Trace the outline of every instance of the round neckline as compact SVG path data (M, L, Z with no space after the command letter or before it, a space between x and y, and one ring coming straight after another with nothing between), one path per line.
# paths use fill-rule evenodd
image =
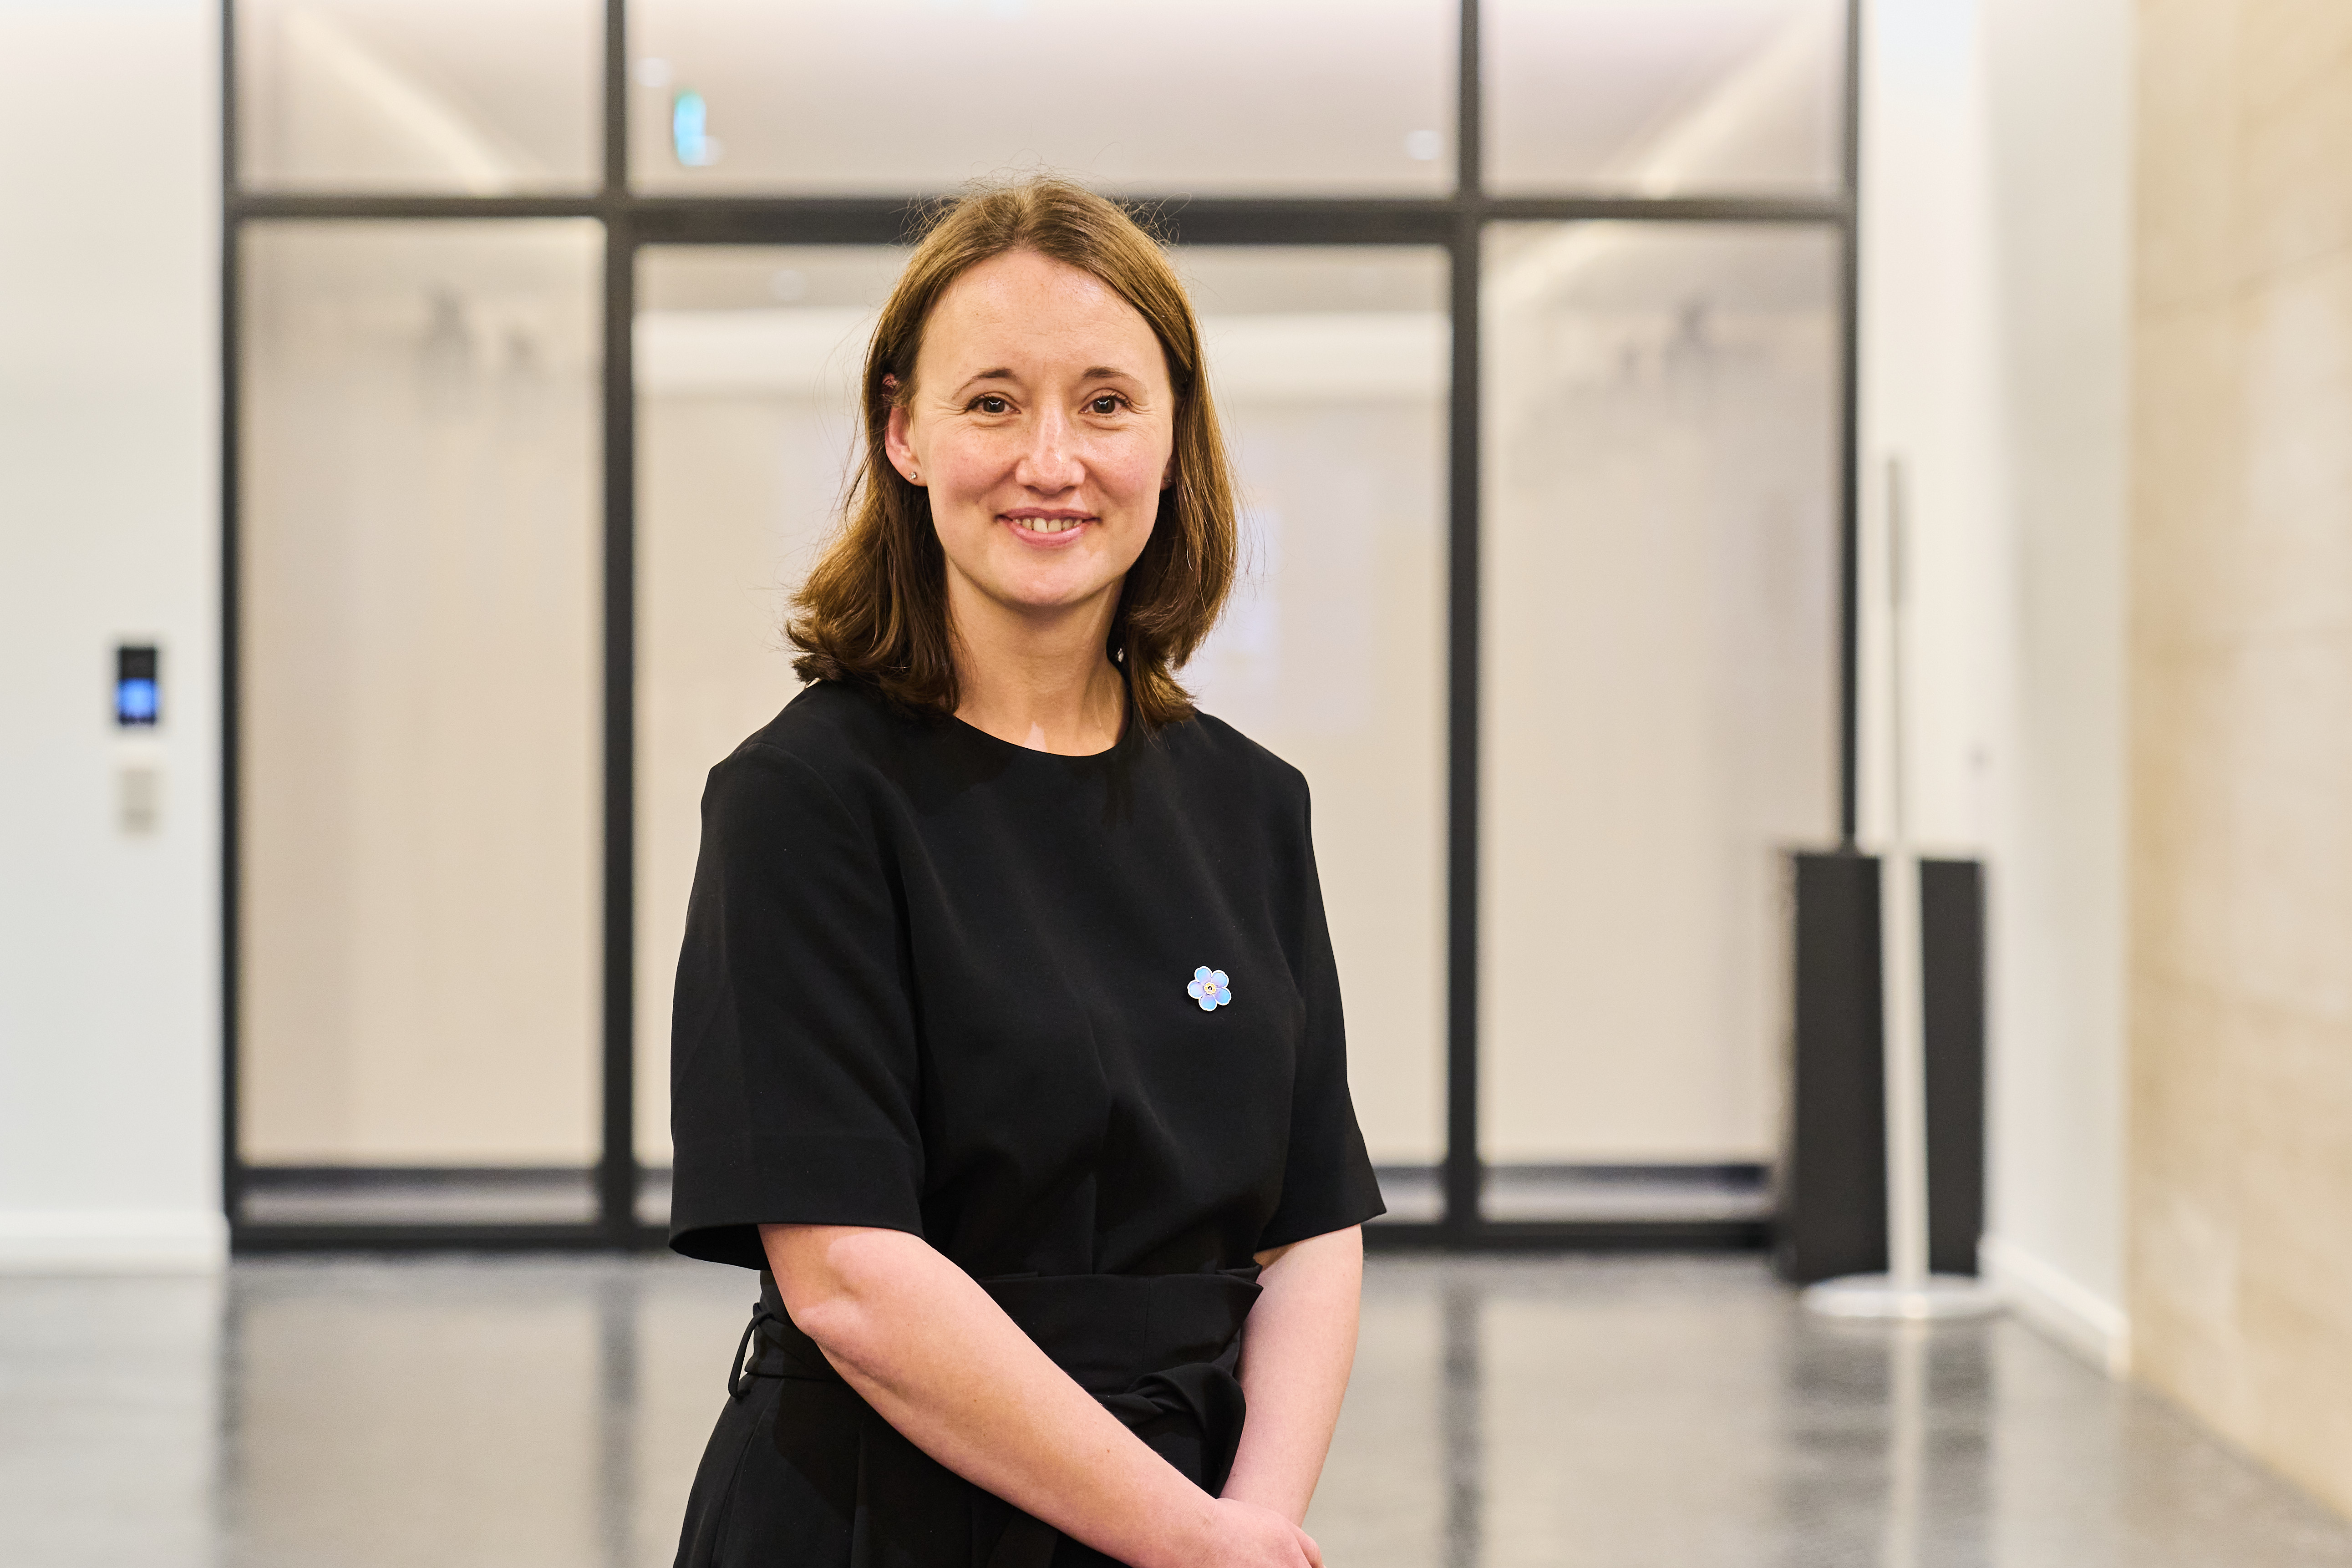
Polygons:
M1050 759L1066 764L1111 759L1124 749L1136 729L1135 702L1127 670L1116 661L1112 664L1121 684L1121 721L1119 731L1110 746L1099 752L1088 753L1059 753L1033 748L1000 737L951 713L947 716L951 723L999 747L1028 756Z
M1076 763L1100 761L1111 758L1124 748L1135 726L1131 700L1124 706L1119 733L1109 747L1092 753L1060 753L1030 747L1006 740L953 714L948 716L950 723L994 746L1026 756L1044 759L1061 763Z

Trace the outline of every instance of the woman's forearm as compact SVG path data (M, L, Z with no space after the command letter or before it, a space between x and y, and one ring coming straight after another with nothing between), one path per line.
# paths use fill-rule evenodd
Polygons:
M1355 1352L1362 1270L1361 1227L1351 1227L1307 1239L1261 1256L1263 1292L1252 1309L1244 1331L1240 1377L1247 1401L1247 1415L1238 1453L1223 1495L1272 1509L1302 1523L1331 1441Z
M762 1241L792 1319L876 1411L935 1460L1066 1533L1137 1568L1223 1562L1306 1562L1301 1549L1284 1558L1277 1519L1262 1521L1263 1554L1234 1550L1254 1531L1149 1448L1052 1362L970 1277L919 1238L901 1232L858 1227L762 1226Z

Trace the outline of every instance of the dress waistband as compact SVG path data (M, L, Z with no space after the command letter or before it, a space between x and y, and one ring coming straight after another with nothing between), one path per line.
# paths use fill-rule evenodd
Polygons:
M1260 1291L1255 1266L1227 1270L1161 1275L1005 1276L977 1281L1020 1328L1066 1373L1097 1397L1123 1392L1148 1374L1191 1363L1213 1363L1233 1346ZM780 1376L839 1381L839 1373L786 1313L772 1273L761 1271L761 1301L739 1351L730 1392L738 1392L740 1376Z

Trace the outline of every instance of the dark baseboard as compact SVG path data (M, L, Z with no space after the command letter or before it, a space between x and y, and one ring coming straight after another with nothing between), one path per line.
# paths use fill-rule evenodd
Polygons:
M447 1186L540 1185L566 1181L593 1182L594 1166L307 1165L247 1165L240 1173L247 1188L278 1190L291 1189L347 1191L421 1185Z
M1365 1226L1366 1249L1375 1252L1745 1252L1769 1247L1773 1224L1765 1218L1686 1218L1488 1219L1459 1229L1439 1221L1381 1219ZM595 1223L401 1223L339 1221L232 1223L231 1246L237 1255L346 1252L589 1253L659 1250L667 1242L663 1228L640 1223L617 1233ZM520 1189L593 1182L593 1170L582 1167L248 1166L245 1180L255 1192L361 1194L426 1188ZM1497 1173L1633 1185L1764 1186L1765 1168L1750 1163L1678 1165L1528 1165L1496 1167ZM1435 1168L1383 1167L1384 1177L1438 1182ZM648 1183L667 1180L668 1170L648 1167L643 1173Z
M231 1251L237 1256L299 1253L601 1253L656 1251L667 1243L664 1229L638 1225L618 1235L593 1225L505 1225L238 1224L231 1228Z
M1771 1223L1760 1220L1594 1220L1587 1221L1492 1221L1457 1229L1439 1222L1376 1221L1363 1228L1368 1253L1570 1253L1753 1252L1767 1249L1771 1244Z

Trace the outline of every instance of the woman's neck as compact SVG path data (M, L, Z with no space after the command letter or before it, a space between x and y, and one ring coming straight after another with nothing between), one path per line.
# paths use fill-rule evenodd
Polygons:
M955 635L959 698L956 718L999 739L1036 751L1066 755L1087 755L1111 749L1119 736L1126 718L1126 686L1105 647L1117 603L1118 584L1088 603L1043 614L993 602L950 573L950 607Z

